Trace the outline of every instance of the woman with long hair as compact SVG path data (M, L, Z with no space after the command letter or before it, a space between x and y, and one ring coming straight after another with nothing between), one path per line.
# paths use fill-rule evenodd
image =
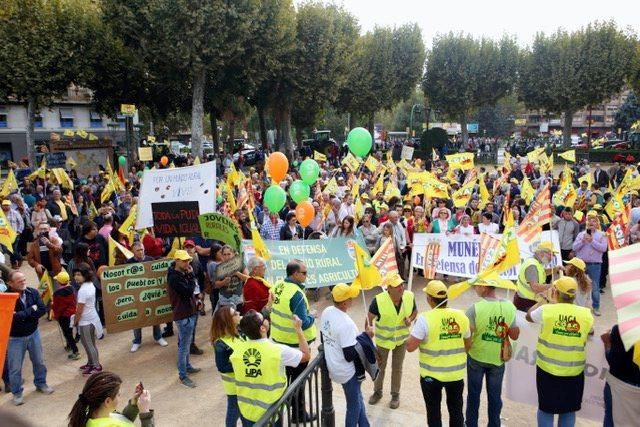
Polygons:
M120 402L120 388L122 381L118 375L111 372L104 371L90 376L78 397L68 416L69 422L67 427L99 427L103 426L116 427L125 427L134 426L134 422L139 413L142 427L153 427L154 423L153 416L153 411L150 407L151 401L149 391L143 389L141 382L137 385L134 393L127 405L121 413L115 412Z
M240 312L231 306L226 305L220 307L214 314L211 329L211 339L215 352L215 360L216 366L221 375L223 384L224 391L227 396L227 410L225 423L226 427L235 427L240 415L237 401L234 372L230 359L236 345L242 339L238 332L238 325L241 319Z
M348 215L343 218L340 224L335 227L332 231L329 237L355 237L355 233L356 229L354 227L355 221L354 217Z
M586 264L582 259L575 257L566 262L565 271L565 275L573 278L577 281L578 285L574 302L576 305L588 308L592 307L591 295L592 283L590 278L586 272Z
M83 376L101 372L102 368L99 362L99 355L96 344L97 338L101 337L103 332L101 323L96 308L96 289L92 280L94 274L87 263L80 263L74 268L73 273L76 283L80 284L77 297L77 304L74 324L78 329L81 339L82 344L88 357L88 363L80 367Z
M207 264L207 278L209 283L207 288L212 306L212 315L218 302L219 298L219 289L216 285L216 273L217 267L222 261L222 250L223 246L215 243L211 245L210 252L210 259Z

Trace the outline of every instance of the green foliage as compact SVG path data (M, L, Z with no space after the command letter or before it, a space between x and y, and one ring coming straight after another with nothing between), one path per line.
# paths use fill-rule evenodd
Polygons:
M479 123L479 135L484 136L486 130L486 136L491 137L509 136L513 131L514 123L514 119L518 113L524 109L524 106L518 102L515 94L511 94L499 100L495 105L485 105L478 108L471 118Z
M448 135L445 129L437 127L424 131L421 137L420 142L420 149L428 155L431 156L433 148L440 149L445 146L448 140Z
M631 91L627 97L625 101L616 114L615 119L615 128L620 128L624 131L629 129L634 122L640 119L640 105L638 101L637 97L634 91Z

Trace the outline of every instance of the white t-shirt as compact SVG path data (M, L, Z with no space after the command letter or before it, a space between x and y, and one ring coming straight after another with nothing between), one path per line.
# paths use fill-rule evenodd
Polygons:
M498 224L492 222L488 225L483 224L485 223L480 223L479 222L478 227L480 233L499 234L499 228Z
M428 336L429 332L428 326L423 316L419 315L416 319L416 321L411 331L411 336L412 336L421 341L425 341ZM468 328L464 331L463 338L470 338L471 336L470 328Z
M301 351L296 348L291 347L281 344L271 342L281 349L281 360L280 375L284 374L285 370L285 367L296 367L300 364L303 354ZM261 339L255 341L257 342L262 342L271 341L267 338L263 338Z
M77 302L84 305L79 323L79 326L87 326L92 324L101 323L96 308L96 290L94 284L90 282L83 283L78 291Z
M325 355L330 378L337 383L343 384L350 380L355 374L355 367L353 362L349 362L344 358L343 349L355 345L358 332L358 328L352 319L344 312L331 305L323 311L320 321L320 327L323 338Z

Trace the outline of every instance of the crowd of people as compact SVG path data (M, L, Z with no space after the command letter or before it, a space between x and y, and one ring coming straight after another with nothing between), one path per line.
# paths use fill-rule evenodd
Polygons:
M529 321L541 324L537 364L538 394L553 393L554 399L540 399L538 425L552 425L554 414L560 414L561 425L573 425L582 398L586 341L595 317L614 307L601 307L600 296L607 284L609 239L606 228L623 221L621 246L640 242L640 200L635 185L639 173L634 165L615 164L607 171L583 161L558 173L534 159L514 157L495 167L455 168L444 159L395 161L385 153L372 153L377 168L321 165L319 178L309 189L315 216L308 224L300 225L292 197L277 211L270 212L262 198L272 179L261 164L241 172L225 159L219 160L218 210L233 218L244 240L255 238L255 228L263 240L331 239L335 237L360 238L372 256L388 238L393 242L399 275L384 276L383 290L371 301L362 335L347 313L358 290L344 283L331 288L334 304L320 315L311 310L305 292L307 265L295 259L287 263L286 279L270 284L265 278L267 263L259 256L249 258L241 271L222 278L216 267L238 255L230 245L189 235L177 249L173 240L156 238L153 227L136 232L132 240L122 226L136 207L145 165L131 165L114 189L115 172L108 167L91 176L79 177L71 169L67 183L45 170L38 170L3 195L2 212L17 236L11 247L1 247L12 265L2 270L7 289L20 293L11 329L3 380L16 405L24 404L22 370L26 352L32 360L36 390L51 395L37 321L47 314L58 321L71 360L81 359L79 341L88 360L79 369L89 379L69 417L71 426L95 425L119 406L119 376L103 370L99 351L105 325L100 273L111 265L147 261L169 256L173 260L167 274L167 288L174 315L173 322L152 327L153 341L167 348L167 337L178 334L177 368L179 381L189 389L197 386L191 377L201 370L191 365L191 355L203 354L193 340L210 299L212 344L228 402L226 425L253 425L304 370L310 358L309 346L321 332L331 379L342 385L347 399L346 425L368 425L360 384L370 364L365 353L375 352L378 371L369 405L382 400L385 372L391 368L391 409L399 408L404 352L419 350L421 383L429 425L441 425L440 399L445 388L451 425L477 425L479 401L483 378L487 381L489 425L500 425L501 385L508 354L505 343L518 337L515 311L525 312ZM418 314L415 297L406 287L416 233L501 234L507 212L519 224L546 188L554 201L552 217L541 229L558 230L559 247L542 241L520 268L513 302L499 299L491 282L476 283L475 290L481 299L465 312L447 308L447 287L442 276L428 282L424 292L430 310ZM620 350L619 332L615 328L603 338L619 370L610 369L617 380L640 388L640 374L629 353ZM121 416L132 421L138 408L144 426L154 422L147 393L141 383ZM44 275L53 278L54 291L49 305L25 277L23 258L41 280ZM559 339L549 326L559 314L571 314L582 327ZM425 173L449 189L437 197L416 189L415 174ZM304 393L300 393L291 414L293 421L309 421L319 416L306 410ZM302 176L293 164L279 185L286 191ZM109 261L108 241L112 239L133 254L130 258L117 250L114 262ZM576 192L570 204L555 200L569 182ZM471 188L467 203L457 204L451 196L464 188ZM131 353L142 347L142 329L133 330ZM559 250L565 265L553 266L554 250ZM468 382L466 415L463 411L464 376ZM247 369L259 357L261 376ZM612 421L610 390L606 417ZM488 200L481 189L490 189Z

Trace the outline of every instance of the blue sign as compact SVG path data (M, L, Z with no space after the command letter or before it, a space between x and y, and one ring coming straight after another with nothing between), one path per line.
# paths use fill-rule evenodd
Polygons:
M471 123L467 124L467 129L469 133L478 133L479 131L479 124L477 123Z

